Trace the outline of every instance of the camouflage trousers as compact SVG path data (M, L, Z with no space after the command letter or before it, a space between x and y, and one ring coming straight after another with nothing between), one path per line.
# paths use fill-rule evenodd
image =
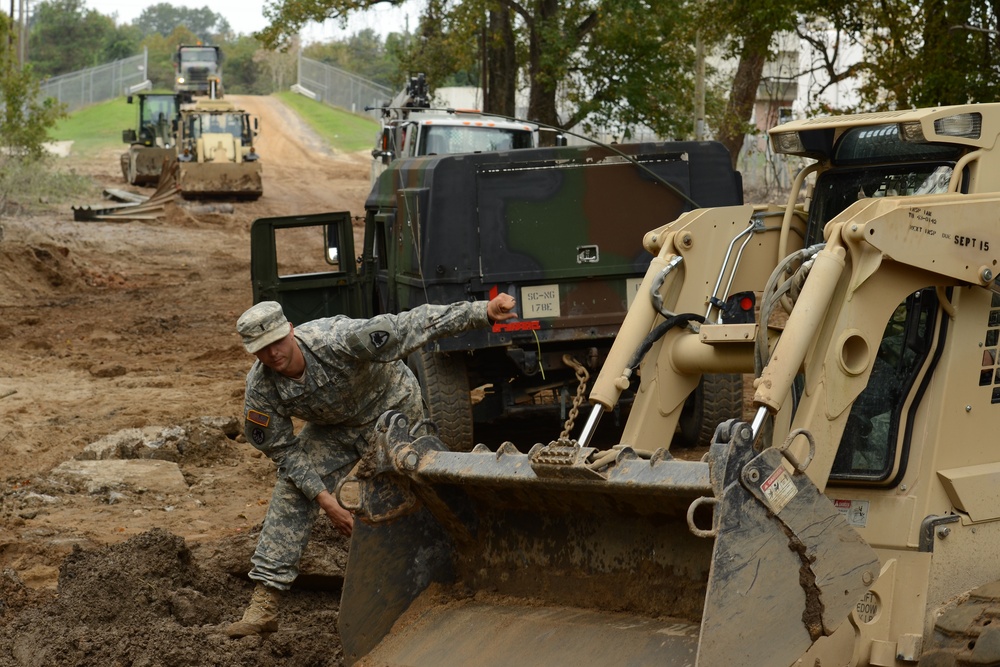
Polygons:
M279 470L276 482L255 552L251 559L252 567L248 578L280 590L288 590L298 575L298 563L308 543L319 508L317 501L306 497L293 482ZM353 468L356 462L368 447L374 428L374 423L365 427L328 427L311 424L305 425L298 436L299 445L307 450L327 490L333 494L338 484ZM422 417L422 403L418 391L403 411Z

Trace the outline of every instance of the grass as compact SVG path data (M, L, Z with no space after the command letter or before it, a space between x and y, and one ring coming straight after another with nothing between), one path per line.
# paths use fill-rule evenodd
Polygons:
M79 154L89 154L111 146L122 146L122 130L134 127L136 120L137 106L128 104L124 97L89 106L73 112L70 116L59 121L50 133L51 138L58 141L73 140L73 152Z
M74 140L73 151L77 154L91 154L108 147L122 145L122 131L135 126L137 106L127 104L124 97L80 109L58 122L50 134L53 140ZM373 147L379 124L371 119L334 108L290 92L284 92L274 95L302 117L304 121L335 149L344 152L352 152Z
M280 100L296 112L305 122L334 148L343 152L352 152L373 147L380 125L372 119L335 108L291 92L282 92L274 95Z

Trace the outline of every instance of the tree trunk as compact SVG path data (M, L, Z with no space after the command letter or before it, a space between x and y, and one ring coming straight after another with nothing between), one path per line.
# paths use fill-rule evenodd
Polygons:
M746 45L741 53L737 70L732 86L725 114L719 129L718 139L730 152L732 164L734 169L748 129L755 103L764 65L768 55L769 40Z
M545 42L549 39L548 30L559 30L558 22L559 0L540 0L537 13L529 37L529 74L530 90L528 119L552 126L560 126L556 106L556 96L557 82L549 67L542 63L545 57L553 58ZM542 137L548 137L550 133L543 133Z
M484 111L509 116L516 115L516 101L515 97L517 72L516 54L514 49L515 43L511 11L505 6L489 12L489 25L486 48L487 72L488 81L484 107Z

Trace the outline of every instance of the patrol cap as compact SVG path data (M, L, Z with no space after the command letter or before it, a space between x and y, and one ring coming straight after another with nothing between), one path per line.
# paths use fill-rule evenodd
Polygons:
M241 315L237 322L236 328L242 338L242 342L246 350L252 354L285 337L291 330L291 326L284 315L280 303L273 301L263 301L250 308Z

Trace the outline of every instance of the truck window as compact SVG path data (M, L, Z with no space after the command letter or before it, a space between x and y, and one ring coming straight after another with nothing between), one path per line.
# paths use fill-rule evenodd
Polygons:
M196 48L186 47L180 51L180 60L183 62L193 62L216 61L217 57L215 48Z
M816 183L807 226L807 245L822 241L822 231L825 224L853 203L864 198L892 196L908 196L946 192L955 164L966 149L958 145L920 144L901 141L896 123L879 126L855 128L844 133L836 145L832 159L833 168L822 173Z
M425 125L420 141L421 145L418 150L419 155L483 152L500 151L532 147L532 133L527 130L470 126Z
M905 300L895 311L887 324L868 384L852 406L846 427L831 472L831 479L874 482L887 480L895 466L896 451L905 400L911 392L914 383L930 352L938 305L934 289L927 289L916 292Z

